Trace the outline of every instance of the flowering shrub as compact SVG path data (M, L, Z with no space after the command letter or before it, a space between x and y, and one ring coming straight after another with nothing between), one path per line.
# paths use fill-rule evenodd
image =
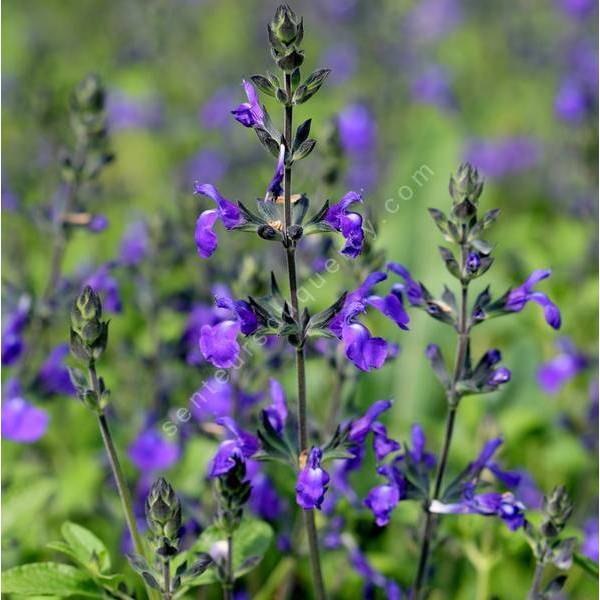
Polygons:
M127 80L87 75L69 95L68 118L73 144L58 154L60 183L49 204L24 202L3 184L3 209L9 220L2 334L2 420L7 554L2 575L3 592L17 597L188 598L349 598L526 597L532 599L585 596L597 590L598 522L595 510L598 398L590 339L572 324L592 319L583 286L594 274L576 266L569 273L547 246L557 242L560 257L570 238L557 219L542 227L522 173L543 168L549 150L533 135L461 139L466 160L449 179L450 202L445 202L430 165L422 164L392 198L381 201L381 186L394 163L392 153L423 133L414 125L400 145L389 67L395 52L411 58L399 94L435 132L436 119L455 119L478 98L462 96L448 68L431 62L426 51L466 25L466 9L455 2L433 0L395 11L336 1L307 9L306 22L287 5L278 6L265 31L272 66L262 74L244 75L239 6L179 6L142 45L120 48L119 61L154 60L164 79L150 94L128 89ZM224 79L225 69L241 80L241 89L205 84L193 128L182 114L182 97L199 91L173 89L170 103L160 96L174 84L176 57L194 77L179 44L171 57L163 45L172 16L185 40L195 14L220 24L207 39L206 65L221 52L215 30L235 48L214 72ZM570 127L579 127L593 116L596 92L589 84L589 50L571 41L571 75L559 83L551 110ZM352 97L347 86L361 67L358 35L342 36L322 54L339 73L324 67L313 50L331 27L358 28L380 53L362 97ZM178 157L180 173L144 168L143 148L158 142ZM444 244L438 247L442 270L428 260L433 241L415 194L439 206L428 210ZM585 3L561 2L554 9L573 21L574 38L584 36L583 20L594 11ZM44 252L13 235L11 223L43 231ZM145 211L125 218L119 194L140 195ZM118 28L133 16L116 5L105 12ZM209 135L194 154L187 153L191 131ZM404 42L386 36L401 14ZM263 11L243 8L264 34ZM33 175L24 168L18 191L26 196ZM495 182L509 181L510 197L496 197ZM152 197L171 193L178 199L149 208ZM439 155L434 166L446 168L456 157ZM382 36L375 41L367 23L377 24Z

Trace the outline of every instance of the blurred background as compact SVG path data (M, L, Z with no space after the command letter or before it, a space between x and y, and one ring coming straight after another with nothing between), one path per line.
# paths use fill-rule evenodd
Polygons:
M73 397L62 366L67 329L67 303L83 281L95 281L110 300L111 342L100 369L113 393L113 429L131 482L144 490L149 470L167 474L201 526L208 519L211 495L204 470L218 442L204 431L202 415L165 440L173 460L146 468L130 449L142 433L173 417L212 371L195 350L193 330L211 305L216 284L226 284L240 297L261 287L269 269L284 273L280 249L249 236L220 232L218 250L210 261L198 259L193 238L195 218L210 202L192 194L194 180L214 183L226 198L250 201L263 195L274 165L252 133L237 124L228 112L244 99L241 79L272 68L265 31L277 3L254 0L159 0L107 2L88 0L7 0L3 3L2 42L2 234L3 336L20 308L41 296L49 274L54 216L64 197L59 164L63 149L73 145L68 109L69 92L87 73L98 73L107 89L106 109L113 162L80 195L81 207L101 221L72 229L46 338L26 341L34 349L26 369L35 373L23 393L29 403L48 414L49 422L31 444L2 433L3 568L54 556L44 545L55 538L65 518L86 524L116 550L123 545L120 514L93 419ZM470 160L487 178L481 208L501 208L501 217L490 233L497 262L475 287L490 284L497 295L522 282L534 268L553 269L543 288L562 310L562 330L550 330L536 305L515 316L496 320L474 330L474 355L497 346L514 375L511 383L492 396L466 398L462 403L450 463L456 471L472 460L486 438L503 434L502 465L529 473L531 495L564 482L576 500L571 533L597 547L597 395L598 267L597 187L598 92L597 3L593 0L514 0L510 3L468 0L324 0L292 4L305 21L305 72L328 66L333 72L321 92L295 112L298 120L311 117L318 148L297 170L294 186L319 204L355 188L364 190L366 212L378 228L371 247L405 266L435 294L449 278L435 249L441 241L426 208L449 209L448 178L462 160ZM384 319L370 317L370 330L400 343L400 355L381 370L350 379L346 391L348 417L380 398L396 399L386 422L391 436L406 441L412 422L423 423L432 451L440 448L446 403L424 357L425 346L434 340L452 357L454 337L443 325L413 312L410 332L391 331ZM532 560L524 538L491 519L449 517L443 527L448 536L438 556L434 598L511 598L531 580ZM413 531L418 507L402 502L387 529L376 529L368 512L350 514L351 530L374 567L406 588L417 564ZM293 400L293 371L267 356L238 376L249 395L264 393L270 374L280 379ZM348 570L345 552L334 549L325 556L325 574L335 598L356 598L362 579ZM309 405L317 420L326 417L322 400L332 393L336 376L327 362L315 356L308 365ZM363 264L333 274L308 303L315 309L328 305L341 289L357 286ZM277 597L260 590L285 553L280 543L241 587L252 597ZM540 384L540 367L552 360L577 355L581 360L554 386ZM597 594L597 584L575 566L566 585L566 598L585 599ZM360 498L378 481L372 468L355 484ZM306 570L298 569L288 597L301 597ZM23 373L16 361L4 360L3 382ZM279 490L292 503L290 482L272 473ZM40 373L51 358L59 367L50 383ZM284 533L279 520L272 519L278 541ZM266 99L273 118L279 120L278 106ZM218 597L218 590L206 589L204 598Z

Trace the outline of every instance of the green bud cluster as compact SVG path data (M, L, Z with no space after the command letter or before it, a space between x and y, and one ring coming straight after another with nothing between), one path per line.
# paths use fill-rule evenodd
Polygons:
M573 510L573 504L568 495L564 486L557 486L548 497L544 497L543 508L544 520L541 526L541 531L544 536L548 538L553 538L559 535L564 528Z
M303 37L303 20L296 15L288 5L280 5L277 9L274 17L268 27L269 40L274 60L281 69L288 73L292 73L293 71L301 66L304 60L304 55L300 47Z
M108 139L107 122L105 110L105 91L101 79L96 75L88 75L77 85L71 94L69 105L71 126L76 136L76 147L74 153L69 153L62 158L62 174L65 181L71 183L94 179L107 164L115 158L108 148Z
M449 191L453 201L453 215L461 221L465 222L471 219L476 213L478 200L482 192L484 183L477 170L468 163L464 163L459 166L456 174L451 176L449 184Z
M246 473L246 467L244 461L235 457L235 466L226 473L217 479L218 507L218 521L225 531L230 534L234 532L239 526L243 515L243 506L249 499L251 492L251 486L249 481L245 481Z
M90 286L86 286L74 302L71 311L70 348L73 355L80 360L85 362L89 365L99 358L106 348L108 336L108 321L102 321L102 304L99 296Z
M165 561L176 554L179 542L182 521L181 512L181 503L170 484L163 477L154 482L146 500L145 509L146 518L151 538L156 554Z

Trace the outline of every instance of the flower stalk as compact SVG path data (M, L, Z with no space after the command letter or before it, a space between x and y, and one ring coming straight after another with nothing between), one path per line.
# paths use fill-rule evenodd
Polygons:
M291 202L292 166L286 162L284 169L284 219L285 235L284 242L286 249L287 264L292 316L298 325L300 324L300 314L296 268L295 241L290 238L289 233L292 211ZM297 411L298 425L298 444L301 456L308 452L307 404L306 395L306 377L304 339L299 339L296 348ZM317 600L324 600L326 596L321 567L317 532L315 522L314 509L306 509L302 513L307 536L310 563L315 593ZM291 73L285 73L285 91L288 101L285 106L284 117L284 137L287 148L292 148L293 107L291 103L292 94Z

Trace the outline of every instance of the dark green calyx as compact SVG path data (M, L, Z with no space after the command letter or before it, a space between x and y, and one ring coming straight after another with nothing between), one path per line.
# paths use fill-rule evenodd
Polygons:
M286 5L280 5L277 9L274 17L269 26L269 37L272 43L280 44L285 46L289 46L293 44L299 44L303 36L303 24L302 19L298 17L290 7Z
M469 207L476 206L483 189L483 180L476 169L468 163L462 163L459 167L455 175L451 175L449 186L450 194L454 201L455 205L462 205L460 209L461 214L471 212L473 209Z
M145 507L146 520L149 528L150 536L157 554L163 558L167 558L176 554L179 541L179 533L182 525L181 508L181 503L170 484L164 478L160 478L153 485L147 497Z
M72 354L77 358L83 361L92 361L96 359L102 354L106 347L108 336L108 321L101 321L102 313L102 304L99 296L90 286L86 286L73 304L70 315L71 320L70 345Z

